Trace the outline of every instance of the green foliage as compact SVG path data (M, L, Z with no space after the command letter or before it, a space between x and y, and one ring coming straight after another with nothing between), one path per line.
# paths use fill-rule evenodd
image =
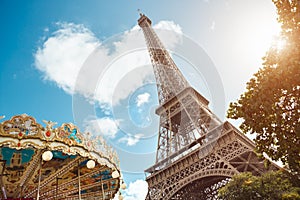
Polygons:
M219 190L219 198L225 200L262 200L260 199L267 200L272 200L291 199L295 200L300 199L300 196L298 192L300 192L300 188L296 187L293 187L287 176L281 172L269 172L260 177L253 176L251 173L242 173L234 176L231 181Z
M300 0L272 0L277 9L278 19L282 26L281 39L285 40L285 45L281 50L275 45L270 48L263 60L263 66L247 84L247 91L239 97L241 98L237 102L231 103L227 114L229 118L235 119L242 118L243 122L240 127L244 133L250 132L252 134L256 134L255 142L259 153L265 152L268 156L275 160L280 160L284 163L288 164L289 168L296 174L300 174Z

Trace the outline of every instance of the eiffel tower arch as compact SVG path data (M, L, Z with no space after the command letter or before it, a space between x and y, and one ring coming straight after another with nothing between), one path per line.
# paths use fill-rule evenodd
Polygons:
M186 200L193 199L217 199L217 190L228 182L233 175L243 172L251 172L255 175L259 175L269 170L278 169L276 165L272 164L267 170L264 165L264 159L257 156L254 151L255 147L254 143L228 122L222 122L208 107L209 101L189 85L188 81L184 77L176 65L151 26L151 21L148 17L141 13L138 22L144 34L151 60L156 81L159 101L159 106L156 110L156 114L160 117L158 139L158 143L155 164L144 171L148 174L146 179L149 189L146 199L156 200L161 199L165 200L170 199Z

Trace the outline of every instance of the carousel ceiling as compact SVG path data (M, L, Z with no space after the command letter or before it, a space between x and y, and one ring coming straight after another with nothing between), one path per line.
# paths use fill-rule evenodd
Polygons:
M15 199L19 198L36 199L112 199L119 190L121 183L118 157L111 147L109 147L101 137L91 138L90 134L82 134L77 127L70 123L62 124L60 127L54 128L55 123L49 121L45 121L46 126L44 127L36 122L35 118L25 115L13 116L10 120L0 123L0 171L1 175L0 180L2 199Z

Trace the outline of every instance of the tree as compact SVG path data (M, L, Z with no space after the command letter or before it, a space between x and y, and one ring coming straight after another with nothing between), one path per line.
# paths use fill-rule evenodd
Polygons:
M277 9L278 20L281 24L281 40L285 41L285 45L282 49L275 45L270 48L263 60L263 66L247 84L246 92L242 94L237 102L231 103L227 115L229 118L236 119L240 118L244 120L239 128L245 133L249 132L256 135L255 141L258 153L265 153L271 158L275 160L280 160L285 164L296 174L300 175L300 0L272 0Z
M236 175L230 180L228 184L227 184L218 191L219 198L223 200L262 200L260 199L269 200L277 200L281 199L288 200L295 200L300 199L300 195L299 194L300 188L296 187L293 187L287 176L283 173L278 171L279 172L269 172L259 177L254 176L249 172Z

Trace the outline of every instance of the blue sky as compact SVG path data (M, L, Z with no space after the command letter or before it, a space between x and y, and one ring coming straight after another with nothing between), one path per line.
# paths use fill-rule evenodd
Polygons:
M25 113L34 117L41 123L43 119L55 121L59 124L66 122L77 123L83 130L100 131L119 152L125 181L134 188L139 179L144 180L143 169L154 162L157 139L156 130L158 119L153 112L158 103L156 95L154 80L146 50L136 50L146 44L136 27L138 16L137 9L141 9L152 21L154 26L159 29L169 29L172 33L166 37L162 36L162 40L170 50L175 50L173 56L179 66L190 82L201 93L213 103L211 108L224 121L225 112L230 101L235 101L245 89L245 84L261 66L261 58L271 43L273 34L279 33L279 26L276 22L276 12L271 0L229 0L219 1L215 0L191 1L99 1L93 0L85 1L67 0L25 1L1 0L0 5L0 20L2 25L0 66L1 71L0 86L0 105L1 115L5 115L7 119L14 115ZM99 69L90 67L89 62L104 62L100 54L108 50L107 46L117 45L114 50L123 52L122 56L102 57L109 60L104 76L95 82L95 90L89 92L88 85L75 87L73 81L78 80L77 72L82 74L82 69ZM183 35L186 42L196 46L202 51L215 71L210 74L203 71L203 66L196 66L198 73L188 66L189 60L180 59L182 55L175 55L184 48L178 48L178 34ZM141 197L128 189L127 199ZM223 103L216 105L219 101L211 98L220 90L223 95L217 96ZM116 85L106 86L110 80L115 81ZM100 43L103 48L93 51ZM185 51L187 56L196 52ZM135 42L135 33L139 36ZM124 68L129 69L121 73Z

